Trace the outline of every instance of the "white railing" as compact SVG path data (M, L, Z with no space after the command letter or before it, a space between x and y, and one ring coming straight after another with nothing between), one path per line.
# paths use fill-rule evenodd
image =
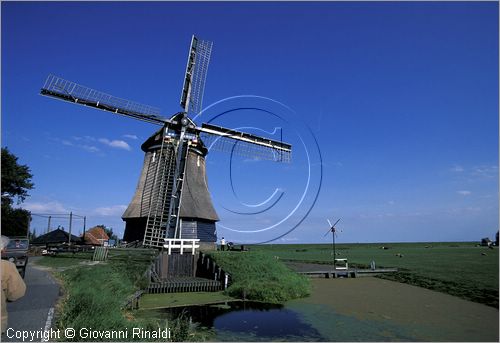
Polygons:
M334 259L334 269L339 270L348 270L348 263L346 258L342 258L344 259Z
M181 239L165 238L165 244L162 246L168 250L168 255L169 255L174 251L180 250L180 254L183 254L185 250L191 250L191 254L194 255L196 251L196 249L200 247L198 243L199 243L200 239Z

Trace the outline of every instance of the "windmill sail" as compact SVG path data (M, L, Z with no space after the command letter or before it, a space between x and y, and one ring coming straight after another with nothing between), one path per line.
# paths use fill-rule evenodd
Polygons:
M291 162L291 144L269 139L251 134L231 129L226 128L204 123L201 128L197 128L200 132L200 136L204 143L211 149L227 152L234 153L240 156L279 162Z
M49 75L40 93L42 95L82 105L88 106L126 116L155 124L162 125L170 121L160 116L160 111L158 108L119 98L64 79L53 75Z
M205 84L211 53L213 42L201 40L193 35L191 42L186 69L185 78L180 103L185 112L192 114L196 114L201 111Z

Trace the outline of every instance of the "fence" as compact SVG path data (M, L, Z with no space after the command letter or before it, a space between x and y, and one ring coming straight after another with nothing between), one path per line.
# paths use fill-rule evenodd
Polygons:
M103 261L107 260L109 249L106 247L96 247L94 251L94 254L92 260L95 261Z
M199 243L200 239L175 239L167 238L169 239L165 239L164 249L165 247L168 251L168 255L172 255L172 251L177 252L178 249L180 253L180 254L184 254L184 250L191 250L191 254L195 256L196 250L201 246L197 243Z

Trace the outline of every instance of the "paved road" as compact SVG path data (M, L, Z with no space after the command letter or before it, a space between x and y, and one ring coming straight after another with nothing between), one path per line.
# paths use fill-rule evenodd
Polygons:
M1 341L23 341L28 342L35 341L39 342L43 340L43 337L31 337L24 339L20 336L17 338L13 337L15 334L20 335L23 333L30 332L34 333L43 331L50 328L53 324L52 318L55 304L59 296L60 287L47 271L40 267L34 266L33 262L38 257L30 257L25 277L27 288L25 296L19 300L7 304L9 319L8 327L13 329L6 332L2 337Z

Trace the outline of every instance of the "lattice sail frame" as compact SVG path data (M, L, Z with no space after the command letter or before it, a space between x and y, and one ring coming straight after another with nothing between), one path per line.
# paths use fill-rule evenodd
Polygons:
M205 84L213 43L209 41L202 40L193 35L192 38L187 61L185 76L181 97L180 104L186 113L191 114L197 114L201 111Z
M212 48L213 43L209 41L199 40L197 45L193 79L192 80L192 84L190 102L188 114L197 114L201 112L203 100L204 90Z
M250 142L234 139L234 138L201 132L200 137L209 150L212 151L212 150L230 153L239 156L260 160L268 160L270 161L287 163L291 162L291 150L280 149L267 146L260 145Z
M47 78L41 92L42 95L53 97L58 99L93 107L112 112L133 117L142 120L161 125L170 122L165 118L161 117L159 108L120 98L111 95L73 82L51 74Z
M291 145L283 142L265 138L248 133L222 127L210 124L204 123L201 128L197 128L200 133L200 137L209 150L216 150L230 153L245 157L280 162L291 162Z

